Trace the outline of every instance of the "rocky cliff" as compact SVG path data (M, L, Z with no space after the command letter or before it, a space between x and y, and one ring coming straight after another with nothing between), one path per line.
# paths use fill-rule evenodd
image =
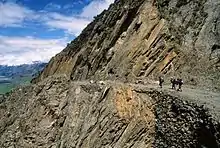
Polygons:
M219 93L207 92L197 89L185 88L183 92L178 92L165 88L157 88L154 79L160 75L171 76L182 76L186 83L204 87L208 86L217 89L219 88L219 53L220 45L219 34L220 2L216 0L122 0L117 0L108 9L96 17L94 21L89 24L76 39L69 44L63 51L51 59L48 65L38 77L33 80L32 86L21 87L14 90L6 95L0 96L0 147L5 148L22 147L68 148L140 148L157 147L174 148L178 147L185 148L199 147L220 148L220 130L219 115L220 108ZM196 102L196 98L207 101L202 103ZM215 105L213 111L210 111L210 104Z
M24 87L14 91L0 104L0 115L1 119L0 124L0 147L4 148L13 147L17 147L21 148L25 147L36 148L42 147L49 148L68 148L72 147L77 148L139 148L162 147L167 148L176 147L187 148L198 147L218 148L220 145L220 124L212 118L204 107L200 107L168 92L164 92L151 88L146 85L124 83L113 81L98 82L78 81L70 81L66 78L62 77L50 77L30 87Z
M86 27L82 32L80 36L73 41L60 53L53 58L47 67L38 78L32 82L38 82L49 76L56 74L64 74L73 80L98 79L118 79L128 81L132 81L137 79L156 78L160 75L182 77L187 83L202 86L217 88L219 89L220 79L219 73L220 61L219 57L220 43L220 34L219 36L220 25L219 21L220 15L220 2L217 0L193 0L191 1L181 0L120 0L111 5L108 10L103 12L95 18L95 20Z

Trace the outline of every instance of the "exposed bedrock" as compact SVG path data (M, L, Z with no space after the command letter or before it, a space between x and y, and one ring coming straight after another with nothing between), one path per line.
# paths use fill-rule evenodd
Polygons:
M85 81L71 82L62 78L54 78L52 79L47 79L29 88L21 88L12 92L4 102L0 104L0 115L1 119L0 124L0 147L62 147L60 148L69 147L83 148L87 147L94 148L112 147L116 148L131 147L137 148L152 147L190 147L199 147L218 148L220 140L220 124L211 117L205 108L182 100L182 99L169 93L162 92L155 89L148 88L143 85L133 85L115 82L92 83Z

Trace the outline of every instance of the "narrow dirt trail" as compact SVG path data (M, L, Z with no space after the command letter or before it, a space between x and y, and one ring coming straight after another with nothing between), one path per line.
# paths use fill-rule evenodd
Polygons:
M176 91L177 90L172 90L170 85L164 85L163 88L160 88L157 83L158 82L153 82L144 84L126 83L124 83L120 81L112 81L109 80L105 81L100 81L96 83L101 83L106 84L111 86L122 85L126 85L131 86L134 88L136 88L144 90L154 89L158 91L161 91L170 95L178 97L194 103L200 106L204 105L209 111L213 116L215 118L219 121L220 121L220 93L213 92L208 90L204 90L196 88L192 88L192 86L183 85L182 92ZM74 83L82 84L86 84L91 82L87 81L79 81Z
M164 85L162 89L158 86L157 82L155 82L144 84L125 83L119 82L105 81L108 83L115 83L115 85L120 84L127 85L131 85L131 86L143 89L156 89L156 90L164 92L174 96L176 96L186 100L186 101L190 101L200 106L204 105L209 111L213 116L215 118L220 121L220 93L214 92L208 90L204 90L196 88L191 87L193 86L183 85L182 92L171 89L171 85Z
M182 98L188 101L190 101L197 104L198 105L203 105L207 108L208 108L211 114L220 121L220 93L213 92L208 90L204 90L196 88L192 88L191 86L183 85L182 92L171 89L171 86L169 85L164 85L162 89L156 84L148 84L144 85L136 84L134 85L141 87L146 87L151 88L168 93L171 95L177 96Z
M184 87L182 92L177 92L175 91L174 93L183 97L183 98L198 104L199 105L203 105L208 108L213 115L218 118L219 122L220 120L220 93L218 93L206 90L197 89L193 89L186 86ZM165 89L170 88L167 86L165 86Z

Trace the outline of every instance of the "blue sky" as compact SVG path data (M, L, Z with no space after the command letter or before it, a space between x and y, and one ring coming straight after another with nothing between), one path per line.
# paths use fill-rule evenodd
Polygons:
M79 35L83 28L85 28L87 24L93 20L93 17L100 13L105 9L107 9L110 4L114 2L114 0L45 0L0 0L0 65L17 65L27 63L32 63L32 61L47 61L53 56L61 51L66 45L69 42Z

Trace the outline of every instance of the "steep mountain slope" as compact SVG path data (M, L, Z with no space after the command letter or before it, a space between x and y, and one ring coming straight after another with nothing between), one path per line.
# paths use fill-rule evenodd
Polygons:
M216 0L194 0L190 1L180 0L128 0L124 1L117 1L110 6L109 10L102 13L90 24L84 29L80 36L73 41L59 54L52 59L47 67L38 78L32 82L37 82L51 75L58 74L64 74L74 80L97 79L122 79L130 81L140 78L156 78L160 75L183 77L185 81L191 84L196 84L202 86L214 87L219 89L220 75L219 63L220 35L219 36L220 25L219 21L220 15L220 1Z
M174 91L166 88L156 88L157 84L152 80L160 75L170 76L174 75L183 77L188 83L204 85L219 88L219 35L219 30L220 2L216 0L122 0L117 0L112 5L83 30L80 36L73 41L60 53L53 58L39 76L32 80L32 85L18 88L6 95L0 96L0 147L5 148L11 147L52 148L142 148L158 147L173 148L179 147L184 148L200 147L220 148L220 126L219 119L215 115L220 109L219 93L209 92L206 97L204 92L196 89L186 88L184 93ZM196 97L213 101L208 105L193 103ZM216 111L211 112L206 108L213 104L217 106ZM193 93L199 93L195 98Z

